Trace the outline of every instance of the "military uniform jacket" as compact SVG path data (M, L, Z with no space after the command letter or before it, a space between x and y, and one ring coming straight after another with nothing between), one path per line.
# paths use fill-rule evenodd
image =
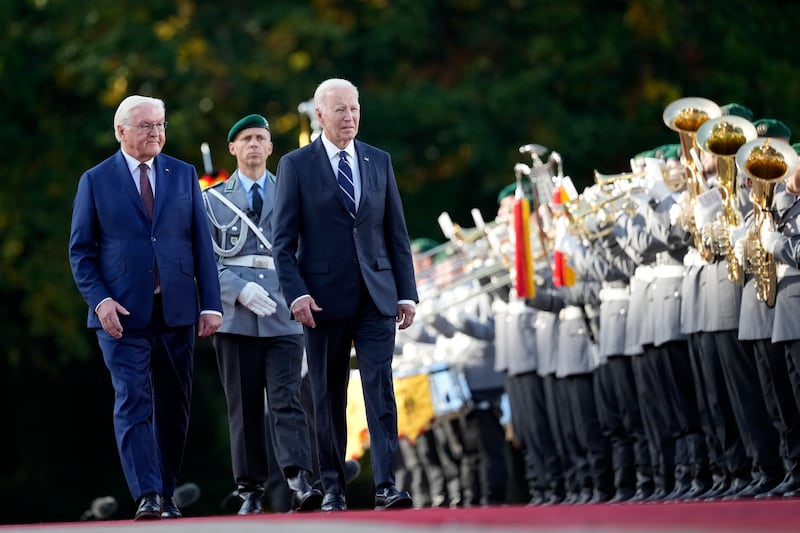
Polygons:
M516 299L512 294L511 301L496 307L495 319L496 333L496 355L495 370L505 370L509 376L513 376L536 371L538 363L538 355L536 343L536 310L528 306L522 300Z
M786 265L780 267L773 327L771 338L773 342L791 341L800 339L800 310L798 306L800 299L800 198L782 190L775 194L775 204L778 214L775 218L777 229L782 235L772 252L777 265Z
M702 259L699 253L692 246L684 257L684 264L686 268L686 272L682 282L683 305L681 307L681 332L687 335L705 331L704 316L704 310L709 303L705 302L709 292L700 289L702 280L706 279L704 272L708 264Z
M227 259L245 256L263 256L271 258L271 252L241 218L217 198L206 191L204 196L208 218L216 255L219 281L223 306L223 323L217 332L259 337L270 337L302 333L302 325L292 319L274 267L270 268L256 268L249 266L233 266L224 264ZM254 282L263 287L277 304L277 311L272 316L259 317L237 301L237 296L248 282ZM247 215L252 211L237 171L226 181L212 186ZM270 243L272 242L270 225L273 209L275 186L275 176L267 172L262 213L254 222Z

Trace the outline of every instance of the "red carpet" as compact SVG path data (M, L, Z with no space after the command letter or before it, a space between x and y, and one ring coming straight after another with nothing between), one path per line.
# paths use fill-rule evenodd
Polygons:
M7 526L0 526L2 532L18 531L47 533L85 531L100 533L107 531L156 531L164 529L171 531L251 531L255 529L275 531L288 530L316 533L331 532L382 531L386 533L408 529L413 532L443 529L467 531L601 531L718 532L800 532L800 499L786 500L634 504L533 507L517 506L459 509L432 509L393 511L377 511L360 510L329 514L321 513L247 516L222 516L187 518L181 520L144 523L127 520Z

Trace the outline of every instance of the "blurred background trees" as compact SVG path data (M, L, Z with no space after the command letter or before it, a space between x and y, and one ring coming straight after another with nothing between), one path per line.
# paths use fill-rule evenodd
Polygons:
M512 181L519 145L534 142L558 151L578 188L591 184L594 168L609 174L627 170L631 155L679 139L661 122L664 106L682 96L703 96L719 103L740 102L761 117L779 118L800 132L800 74L793 48L800 5L739 0L725 2L545 0L328 0L249 2L156 1L17 0L0 4L5 31L0 38L0 138L3 185L0 195L0 380L5 415L0 446L0 523L75 520L96 496L114 494L128 517L132 512L116 454L111 420L113 393L93 336L85 328L86 307L73 284L66 255L72 200L80 173L118 150L111 125L118 101L135 92L165 99L169 129L165 152L195 164L203 172L200 143L210 143L215 166L233 171L225 140L229 125L246 113L263 113L271 122L275 151L267 166L274 171L281 155L297 147L305 117L296 109L325 77L345 77L360 87L362 110L361 139L391 152L405 205L410 236L443 240L435 218L444 210L463 226L472 226L469 210L477 206L488 220L494 217L497 191ZM184 477L204 489L195 513L219 513L219 502L232 489L224 405L211 346L202 340L198 347L194 408Z

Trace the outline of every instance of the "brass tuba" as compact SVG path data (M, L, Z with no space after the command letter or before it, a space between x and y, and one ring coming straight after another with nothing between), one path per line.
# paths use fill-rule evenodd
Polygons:
M663 122L671 129L679 134L682 151L682 162L688 170L687 189L690 198L689 207L693 206L698 196L707 189L703 175L703 170L698 158L699 154L696 136L698 129L707 121L721 116L722 112L717 104L708 99L696 97L686 97L674 101L667 106L663 113ZM712 258L714 252L705 244L700 229L694 223L693 215L685 216L686 222L686 230L692 234L695 247L703 258L708 261Z
M766 224L769 228L774 229L771 207L775 188L778 184L796 171L798 163L797 154L788 143L774 138L758 138L741 146L736 153L736 163L741 172L752 180L750 196L753 203L754 224L745 241L744 254L744 271L753 274L757 299L772 307L776 304L777 277L775 263L771 253L764 249L758 237L759 230Z
M725 116L706 121L697 131L696 138L698 146L714 156L717 164L719 187L723 200L721 220L718 221L719 231L714 233L712 244L714 250L727 258L728 274L729 280L742 285L744 281L744 272L743 267L736 258L730 240L730 229L742 225L737 196L737 177L736 154L743 145L753 140L758 136L755 127L750 121L738 116Z

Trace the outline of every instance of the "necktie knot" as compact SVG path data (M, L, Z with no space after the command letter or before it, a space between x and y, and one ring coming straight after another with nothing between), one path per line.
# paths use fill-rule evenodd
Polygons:
M355 219L356 210L354 184L352 170L349 164L346 151L340 151L339 156L339 162L337 176L337 181L342 192L342 197L351 216Z

